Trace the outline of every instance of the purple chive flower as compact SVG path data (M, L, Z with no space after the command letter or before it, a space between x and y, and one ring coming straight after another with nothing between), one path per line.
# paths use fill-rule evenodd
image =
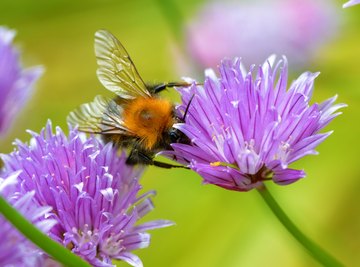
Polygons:
M345 8L358 4L360 4L360 0L351 0L349 1L344 4L343 3L343 8Z
M187 28L186 38L188 50L193 58L203 67L215 67L222 58L240 56L247 60L244 64L261 64L269 54L286 54L294 66L302 67L314 56L321 46L334 36L338 23L336 9L331 1L325 0L277 0L275 1L245 1L241 2L227 1L213 1L203 6L190 22Z
M8 131L16 116L28 100L32 92L35 81L36 82L43 72L43 68L38 66L25 69L23 69L19 58L20 55L18 50L13 46L12 42L16 32L8 29L4 27L0 27L0 103L0 135L4 134Z
M342 104L333 105L336 99L336 95L320 104L309 104L314 85L314 80L319 73L305 72L287 88L287 78L288 72L287 61L285 57L274 66L275 57L273 56L256 70L255 66L251 67L248 73L237 58L233 61L225 60L220 64L220 79L211 70L207 71L204 86L193 85L187 88L179 89L182 96L182 105L177 108L183 113L188 104L189 108L185 122L174 126L180 130L188 136L193 144L172 144L174 151L168 151L164 154L188 165L202 176L205 183L214 184L227 189L242 191L247 191L259 186L266 180L273 180L276 184L285 185L292 183L305 176L304 171L289 168L289 164L309 154L316 154L315 147L332 133L319 133L333 118L341 113L333 113L346 105ZM192 101L189 105L189 101L193 97Z
M10 224L5 218L0 215L0 266L15 266L23 267L42 266L44 262L44 253L29 241ZM24 216L45 233L48 233L50 229L54 226L55 221L51 219L45 219L45 216L51 211L51 207L39 207L33 203L34 195L34 191L23 194L18 194L17 191L18 183L17 179L21 171L17 171L9 174L6 178L0 178L0 194Z
M119 156L117 150L110 144L104 145L94 137L87 138L75 130L70 130L69 137L65 136L62 130L58 126L53 134L50 121L39 134L30 131L32 138L29 145L16 141L17 150L8 155L4 155L5 168L10 172L19 169L24 171L18 176L22 183L22 191L35 191L35 199L39 205L49 205L54 209L51 217L59 223L51 229L50 236L86 260L94 266L113 266L112 259L124 260L133 266L142 266L141 260L130 251L147 247L150 241L150 235L145 231L171 225L170 221L160 220L137 224L137 221L153 209L153 205L149 197L155 192L148 192L138 196L141 187L138 181L143 168L127 166L125 162L126 158L124 153Z

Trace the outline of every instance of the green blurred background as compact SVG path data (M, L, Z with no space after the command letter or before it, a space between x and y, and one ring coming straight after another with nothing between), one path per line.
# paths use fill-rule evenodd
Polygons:
M95 75L96 65L93 50L93 36L95 31L101 28L109 29L123 42L144 79L148 81L177 81L183 74L177 73L170 47L176 40L156 1L114 1L110 0L74 1L24 1L1 0L0 5L0 24L17 30L16 44L23 49L23 60L26 66L45 65L46 72L39 82L32 99L15 123L14 127L5 139L0 140L0 152L9 152L13 149L11 143L16 137L24 141L29 139L26 129L39 131L50 117L54 125L67 128L65 119L68 113L82 103L92 100L96 94L109 94L99 83ZM262 266L319 266L285 230L267 208L256 191L245 193L232 192L213 186L202 186L200 176L185 170L166 170L150 167L142 180L145 189L156 189L158 194L154 199L156 209L145 219L163 218L175 221L177 226L153 231L151 247L136 252L147 266L169 266L182 267L205 266L209 267ZM336 39L326 45L312 60L307 69L322 72L316 81L314 97L317 102L339 93L339 101L350 105L327 129L336 131L318 149L321 155L305 157L294 166L306 170L307 178L287 187L268 184L273 194L290 217L311 237L348 266L360 266L360 167L359 163L360 75L359 67L360 57L360 34L358 30L360 22L360 6L346 9L340 8L345 0L336 2L342 22ZM189 19L205 1L176 0L177 4L185 18ZM179 99L173 91L163 94L174 99ZM301 73L293 73L293 79ZM127 266L124 262L118 266Z

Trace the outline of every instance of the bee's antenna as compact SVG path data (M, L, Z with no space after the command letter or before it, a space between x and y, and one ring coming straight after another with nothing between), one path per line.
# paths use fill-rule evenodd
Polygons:
M185 110L184 115L182 119L182 121L186 122L185 121L185 119L189 109L191 103L195 95L196 94L193 94L189 101Z

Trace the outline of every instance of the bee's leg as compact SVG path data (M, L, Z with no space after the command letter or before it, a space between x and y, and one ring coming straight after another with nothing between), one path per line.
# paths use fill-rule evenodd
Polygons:
M166 89L167 88L167 84L166 83L162 83L160 84L154 85L152 89L151 87L151 90L153 94L157 94Z
M186 87L192 85L186 82L170 82L168 83L163 83L153 86L152 91L152 93L156 94L159 93L168 87Z
M184 82L170 82L165 84L167 88L168 87L188 87L192 85L192 83ZM196 82L195 85L203 85L203 83L200 83Z
M131 165L140 164L157 166L158 167L170 169L171 168L182 168L189 169L188 167L180 165L175 165L157 161L155 160L144 152L136 148L135 148L133 149L132 149L126 161L126 164Z
M141 164L149 164L143 161L139 154L139 150L137 148L133 148L128 156L126 160L126 164L131 165L135 165L140 163Z
M191 85L190 83L184 82L168 82L167 84L166 82L166 87L187 87Z
M179 165L175 165L162 162L154 160L152 161L152 165L163 168L168 168L166 169L175 168L179 168L190 169L190 168L185 166Z

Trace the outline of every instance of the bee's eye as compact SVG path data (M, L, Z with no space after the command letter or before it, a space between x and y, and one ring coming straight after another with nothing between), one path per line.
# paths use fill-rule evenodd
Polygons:
M170 132L169 134L171 143L177 143L180 137L178 133L175 131L170 131Z

